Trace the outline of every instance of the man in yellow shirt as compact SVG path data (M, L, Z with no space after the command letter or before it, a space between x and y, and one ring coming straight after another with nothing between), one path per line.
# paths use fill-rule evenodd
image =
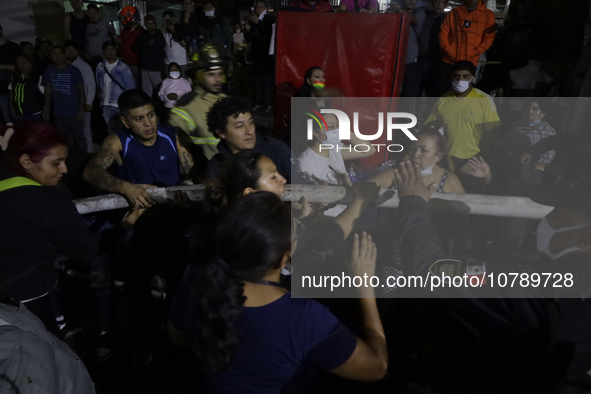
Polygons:
M499 126L500 120L493 99L485 93L472 87L474 80L475 67L470 61L460 61L454 65L451 78L452 82L452 90L439 99L424 124L437 123L444 125L446 141L447 154L451 159L453 167L452 171L461 176L468 176L472 170L467 164L469 159L478 155L481 150L481 146L486 149L490 140L494 135L493 129Z
M202 148L203 153L208 160L218 153L217 146L220 140L207 128L206 115L215 102L227 96L221 92L223 84L223 67L227 62L213 45L205 45L202 50L199 57L198 68L193 79L193 92L186 94L177 103L177 107L171 109L168 122L173 126L183 130L191 139L194 144Z

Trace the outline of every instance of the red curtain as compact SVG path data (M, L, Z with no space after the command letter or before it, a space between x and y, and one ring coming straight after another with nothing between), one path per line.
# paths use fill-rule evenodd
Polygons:
M397 97L401 86L404 69L409 26L404 15L398 14L316 13L292 12L279 12L276 39L276 80L277 85L275 129L279 134L289 123L290 99L302 84L304 75L307 69L314 66L322 66L326 75L326 88L339 88L346 97ZM374 165L383 162L384 158L376 154L366 164Z

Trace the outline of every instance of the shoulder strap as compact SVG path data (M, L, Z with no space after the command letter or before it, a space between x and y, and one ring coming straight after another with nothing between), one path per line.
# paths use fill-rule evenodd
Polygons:
M444 170L444 172L441 177L439 185L437 192L442 192L448 176L450 172L448 170Z
M24 177L19 177L15 177L9 178L0 182L0 192L14 188L24 186L41 186L39 183L31 179Z
M105 66L102 66L106 73L115 84L117 85L124 91L126 90L110 73Z

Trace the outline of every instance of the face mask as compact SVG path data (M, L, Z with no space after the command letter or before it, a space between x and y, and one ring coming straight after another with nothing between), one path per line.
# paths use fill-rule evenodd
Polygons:
M178 79L180 76L180 72L178 71L171 71L170 73L170 77L173 79Z
M241 31L241 29L238 29L234 31L237 33L238 35Z
M205 15L208 17L213 17L215 14L215 10L210 10L208 11L204 11Z
M453 81L452 83L452 87L455 92L460 93L464 93L470 86L471 80L472 82L472 78L468 81Z
M432 174L433 173L433 169L436 164L436 161L434 161L430 166L420 171L422 176L427 176Z
M325 87L325 83L323 82L318 81L314 81L313 83L313 87L317 90L323 90Z
M539 225L536 232L537 238L537 248L539 252L544 253L553 260L558 259L569 253L573 252L581 248L579 246L575 245L563 250L556 254L551 253L549 243L553 236L558 233L574 230L586 227L586 224L567 227L556 230L549 224L545 218L544 218Z
M341 140L339 138L339 129L334 129L336 130L329 130L327 133L326 131L327 139L326 143L335 145L339 145L341 144Z
M534 122L528 125L529 126L531 127L539 125L541 122L541 120L539 119Z

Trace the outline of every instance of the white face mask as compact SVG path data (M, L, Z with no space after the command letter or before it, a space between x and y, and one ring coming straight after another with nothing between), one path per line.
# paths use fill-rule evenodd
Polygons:
M238 29L234 31L237 33L238 35L241 31L241 29Z
M537 238L537 248L539 252L544 253L553 260L558 259L569 253L573 252L580 249L580 246L575 245L563 250L556 254L551 253L549 243L553 236L558 233L574 230L586 227L586 224L567 227L556 230L549 224L545 218L544 218L539 225L536 232Z
M204 11L205 15L208 17L213 17L215 14L215 10L210 10L208 11Z
M170 74L169 74L172 79L178 79L180 76L180 72L178 71L171 71Z
M464 93L470 86L471 81L472 83L472 78L468 81L453 81L452 84L452 88L455 92L460 93Z
M435 160L430 166L420 171L422 176L427 176L432 174L433 173L433 169L437 162Z
M339 138L339 130L338 128L334 130L329 130L327 133L326 131L327 139L326 143L337 145L341 143L341 141Z

